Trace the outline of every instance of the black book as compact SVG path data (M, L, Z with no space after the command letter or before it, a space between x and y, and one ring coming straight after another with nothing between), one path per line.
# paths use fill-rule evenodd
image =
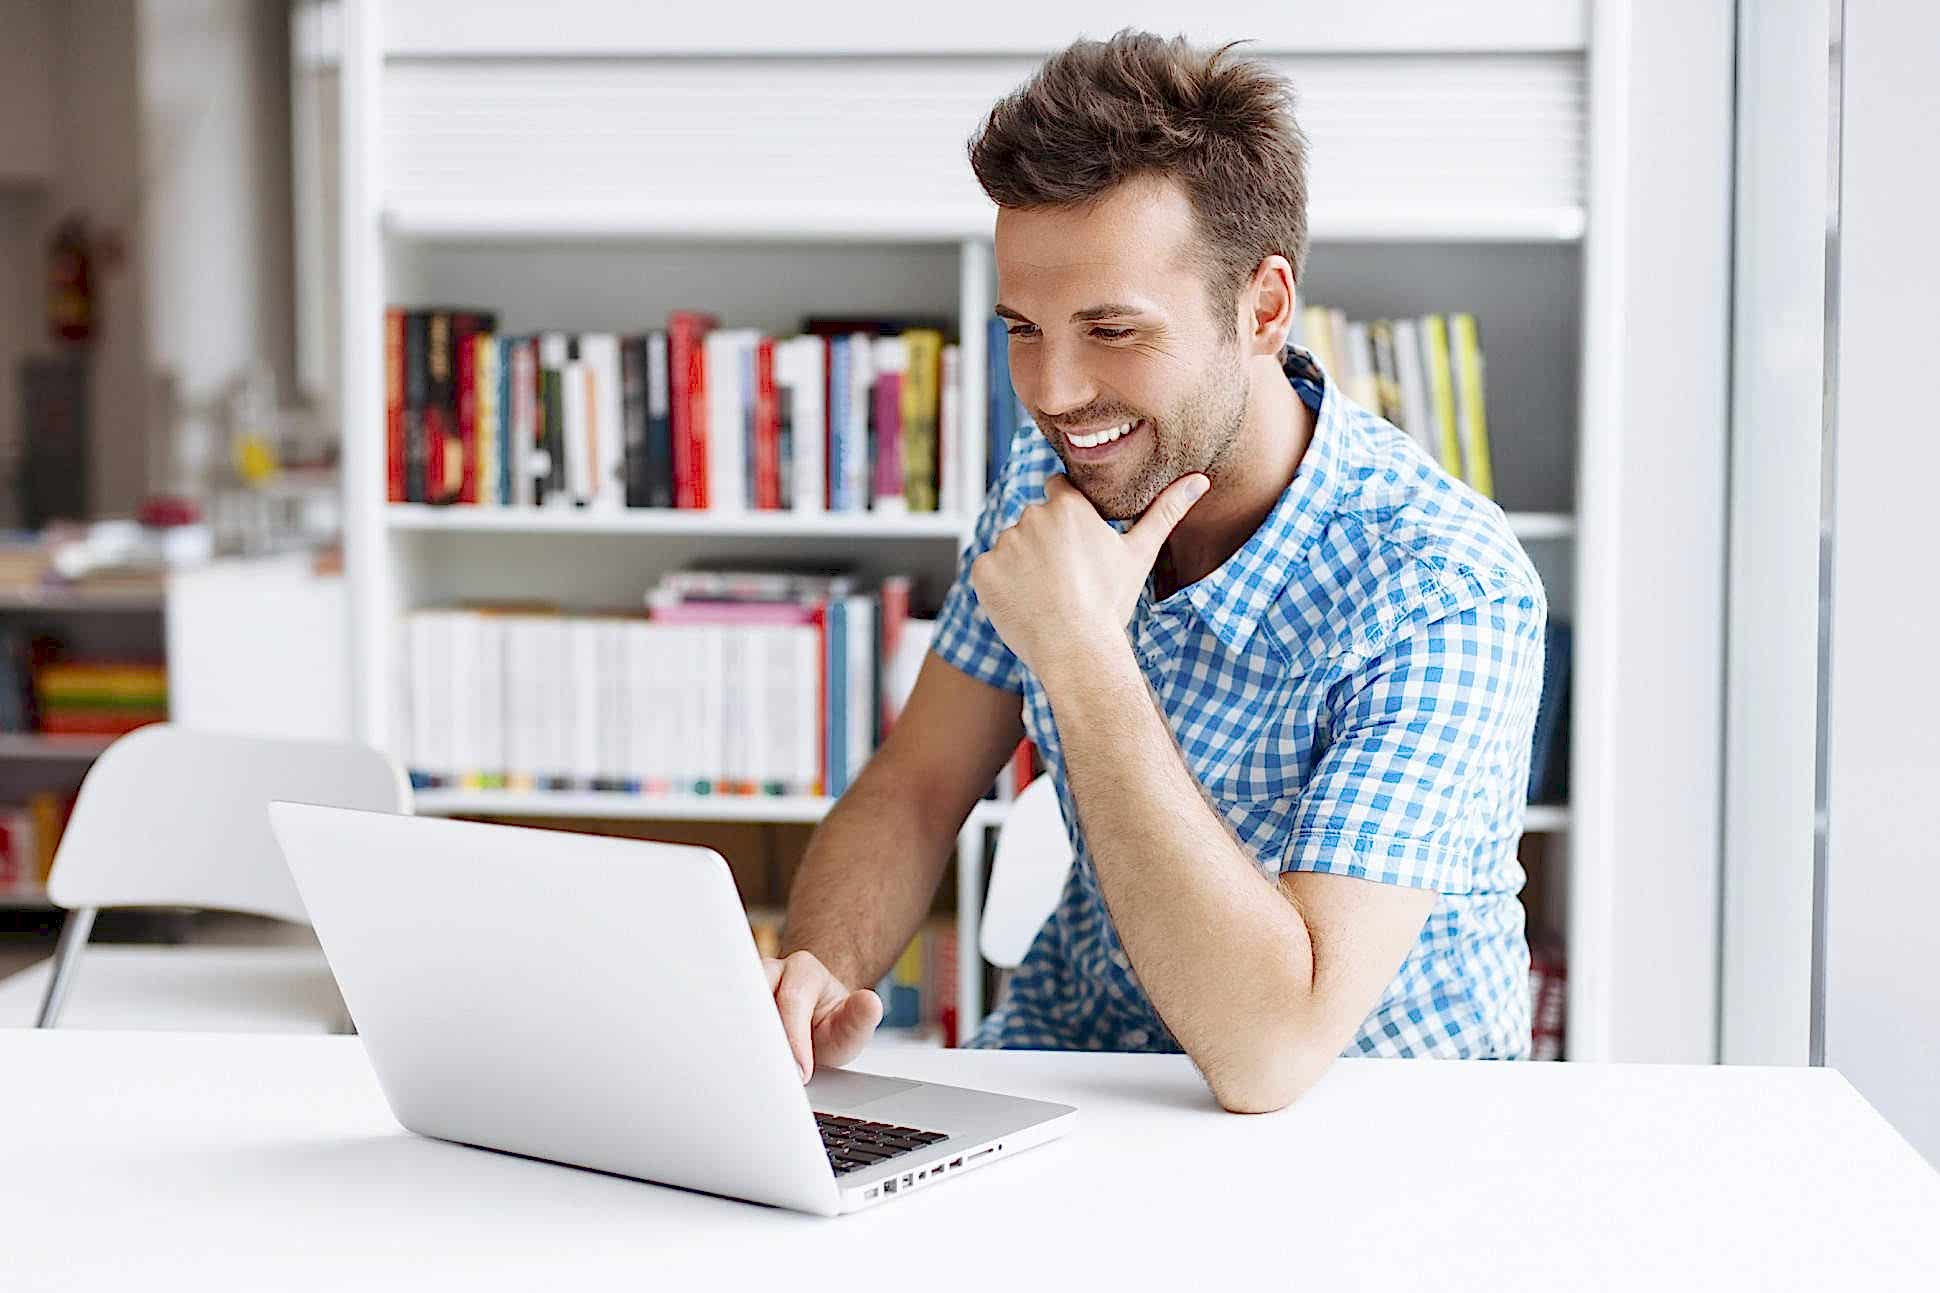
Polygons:
M643 472L644 506L670 508L675 507L675 489L671 415L672 383L667 332L655 329L645 335L646 382L645 387L645 462Z
M427 361L429 315L426 311L412 310L404 314L404 397L403 402L406 502L421 503L427 501L429 450L424 412L428 402L429 383Z
M626 507L632 508L648 506L646 483L646 344L644 336L624 336L619 340L622 398L623 460L622 467Z

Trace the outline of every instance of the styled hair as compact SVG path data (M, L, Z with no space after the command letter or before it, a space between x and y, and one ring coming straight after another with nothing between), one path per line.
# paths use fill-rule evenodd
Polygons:
M1306 140L1293 116L1293 90L1284 78L1260 60L1228 58L1237 40L1208 53L1192 49L1182 35L1168 39L1126 27L1106 40L1080 39L1047 60L1024 84L998 101L968 141L969 162L983 191L1000 207L1027 209L1091 206L1124 182L1137 177L1171 177L1189 197L1199 230L1194 255L1216 317L1232 322L1230 309L1265 255L1280 254L1290 262L1296 282L1303 271L1307 242Z

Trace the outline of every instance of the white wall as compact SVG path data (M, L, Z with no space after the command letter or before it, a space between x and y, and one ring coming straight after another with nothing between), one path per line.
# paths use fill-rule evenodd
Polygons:
M194 411L209 406L258 354L271 363L284 399L293 391L294 345L288 14L285 6L256 0L143 0L139 3L141 136L150 173L145 202L146 282L151 328L150 353L155 370L174 373L181 399Z
M1933 953L1940 902L1940 707L1933 686L1933 663L1940 650L1940 580L1934 563L1936 486L1940 481L1940 439L1931 423L1933 301L1940 300L1940 251L1932 212L1940 193L1932 168L1940 92L1933 52L1940 49L1940 7L1875 0L1846 0L1841 189L1837 269L1829 724L1829 852L1824 913L1824 1056L1933 1161L1940 1164L1940 968Z

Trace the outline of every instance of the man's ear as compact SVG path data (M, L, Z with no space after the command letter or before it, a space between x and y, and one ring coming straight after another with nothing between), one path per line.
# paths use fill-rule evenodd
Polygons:
M1240 319L1241 337L1248 355L1277 358L1291 333L1296 310L1297 286L1290 261L1278 254L1270 254L1262 260L1242 297L1243 305Z

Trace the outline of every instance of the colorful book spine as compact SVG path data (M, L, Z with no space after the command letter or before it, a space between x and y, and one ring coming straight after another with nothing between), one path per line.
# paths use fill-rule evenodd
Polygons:
M1437 455L1442 469L1459 480L1463 474L1446 323L1441 315L1428 315L1421 320L1424 365L1427 377L1431 411L1436 427Z
M943 339L940 332L929 329L914 329L902 333L905 369L900 386L900 438L904 503L909 512L932 513L938 510L937 472L940 368Z
M1483 356L1476 321L1472 314L1456 313L1449 318L1451 352L1466 482L1485 497L1493 497L1494 488L1485 412Z
M390 308L385 311L384 331L386 422L386 497L389 502L407 502L405 431L405 310Z

